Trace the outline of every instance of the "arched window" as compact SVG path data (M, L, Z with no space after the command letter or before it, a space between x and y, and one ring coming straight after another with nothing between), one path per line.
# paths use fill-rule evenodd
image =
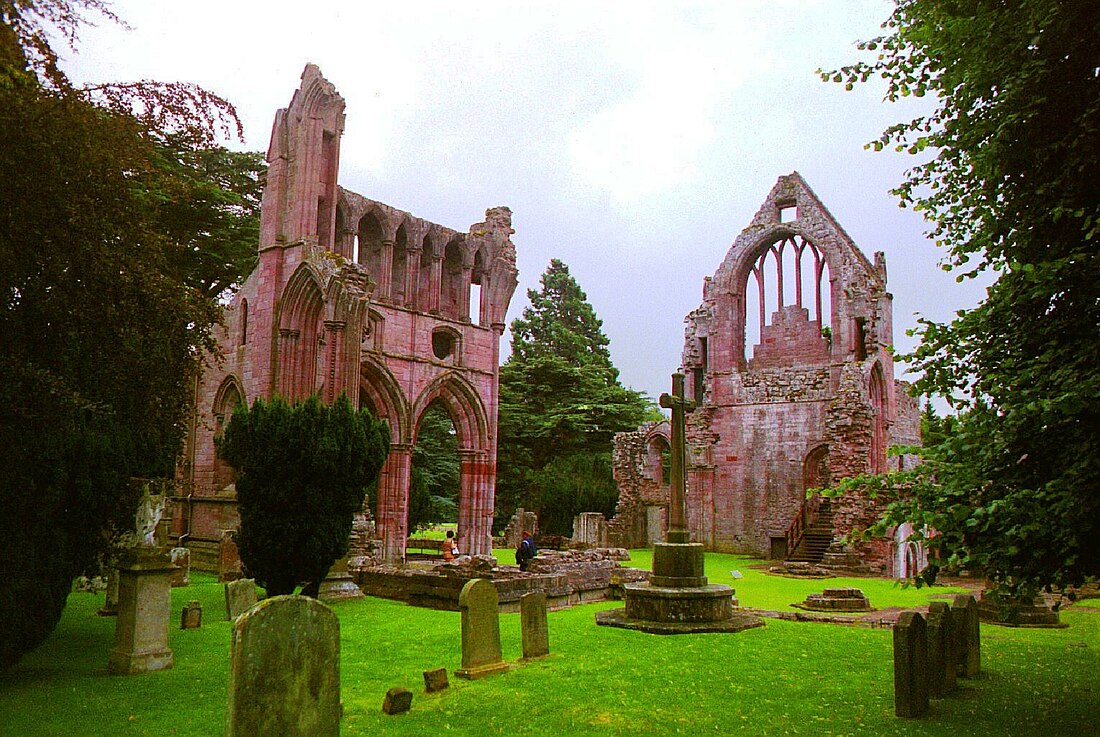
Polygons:
M876 362L871 371L868 387L869 398L872 409L872 434L870 447L869 470L873 473L884 473L886 469L887 427L887 399L885 382L880 364Z

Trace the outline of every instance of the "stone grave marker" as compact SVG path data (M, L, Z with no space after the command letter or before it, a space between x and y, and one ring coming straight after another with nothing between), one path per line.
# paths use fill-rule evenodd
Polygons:
M459 596L459 608L461 615L461 639L462 659L461 668L454 673L460 678L475 679L507 670L508 666L502 660L499 626L499 596L491 581L479 578L471 580L464 585Z
M201 603L197 600L192 600L182 608L181 615L181 629L197 629L201 627L202 615L202 610Z
M171 587L181 587L189 585L190 553L189 549L182 547L177 547L170 550L170 557L171 563L177 568L172 572Z
M233 621L241 614L247 611L257 604L256 585L254 579L238 579L224 584L227 620Z
M955 635L953 626L951 608L944 602L934 602L929 605L929 610L926 622L926 630L928 649L929 692L931 697L940 698L956 689Z
M433 670L425 671L423 675L426 693L432 693L444 690L449 687L447 672L445 668L438 668Z
M545 591L525 593L521 598L522 657L528 659L542 657L549 654L547 614L547 601Z
M236 619L232 631L230 680L225 737L337 737L340 728L339 621L330 608L311 597L293 596L271 596Z
M908 611L902 613L893 629L895 714L899 717L918 717L926 713L929 703L929 692L928 687L926 625L922 616L918 612Z
M119 572L117 566L111 566L108 570L104 605L97 611L97 615L102 616L117 616L118 610Z
M243 575L238 546L235 541L235 530L223 530L218 553L218 581L225 582L241 579Z
M965 678L974 678L978 676L980 671L980 630L979 607L974 596L967 594L960 594L955 597L952 607L952 613L956 621L958 637L957 643L958 675Z
M407 712L411 709L411 705L413 696L412 692L407 689L400 687L393 687L387 691L384 698L382 710L386 715L393 715Z
M170 580L172 568L167 556L151 548L137 548L126 553L119 562L118 609L115 644L108 657L108 672L119 675L131 675L171 668L174 661L173 654L168 645L168 634L170 611Z

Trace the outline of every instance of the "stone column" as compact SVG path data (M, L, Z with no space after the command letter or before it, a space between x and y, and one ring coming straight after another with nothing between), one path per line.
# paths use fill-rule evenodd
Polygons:
M430 312L437 314L440 312L442 281L442 273L443 253L433 253L431 260L430 270L428 303L427 308Z
M460 449L459 549L463 554L476 555L492 555L493 487L495 476L495 464L488 460L483 452Z
M459 285L459 306L457 318L461 320L471 321L470 296L472 282L473 266L472 260L468 263L464 260L462 266L461 277Z
M108 670L111 674L126 675L150 672L173 667L173 654L168 645L168 638L172 565L163 552L150 548L139 548L127 552L119 563L119 604L115 646L109 655Z
M419 279L422 251L420 248L410 248L407 252L406 271L405 302L407 307L411 309L416 310L420 308Z
M393 444L378 479L377 528L383 542L382 559L388 563L403 563L407 536L408 508L408 494L411 466L412 446L405 444Z
M330 404L334 401L345 384L344 366L341 360L343 353L343 345L346 323L341 321L324 320L324 327L326 338L325 373L323 380L325 396L325 401Z

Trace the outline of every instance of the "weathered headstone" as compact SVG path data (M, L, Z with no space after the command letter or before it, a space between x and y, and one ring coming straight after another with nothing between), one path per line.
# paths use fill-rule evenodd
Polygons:
M952 607L952 613L956 620L958 638L957 643L958 675L965 678L974 678L978 676L980 671L980 624L978 604L974 596L967 594L960 594L955 597Z
M119 563L118 614L115 646L109 654L108 671L113 674L128 675L155 671L173 667L173 654L168 645L168 634L170 611L170 579L172 567L165 555L151 548L137 548L124 555Z
M240 615L255 606L257 602L256 584L254 579L240 579L224 584L227 620L233 621Z
M192 600L181 609L181 629L197 629L201 627L202 619L202 610L201 603L197 600Z
M382 710L386 715L393 715L407 712L411 709L411 705L413 696L412 692L407 689L400 687L393 687L387 691L384 698Z
M928 650L929 693L932 698L940 698L956 689L956 679L955 635L952 623L952 613L950 607L944 602L934 602L929 605L926 627Z
M232 629L231 666L226 731L226 737L336 737L340 727L339 622L332 610L315 599L299 596L276 596L263 601L236 620Z
M522 657L526 659L537 658L549 654L547 614L547 601L545 591L525 593L521 598Z
M243 575L238 546L235 541L235 530L223 530L219 546L218 579L221 583L240 579Z
M894 669L895 712L898 717L919 717L927 711L929 703L929 691L928 687L926 626L923 617L917 612L907 611L902 613L893 629Z
M189 586L190 554L189 549L182 547L177 547L170 550L170 561L177 568L172 572L171 585L173 587Z
M459 608L461 615L461 639L462 657L461 668L454 673L461 678L474 679L507 670L508 666L502 660L499 626L499 596L491 581L484 579L472 579L464 585L459 596Z
M119 572L117 567L111 566L108 570L104 605L96 612L100 616L117 616L118 610Z
M427 671L424 671L423 675L426 693L432 693L444 690L449 687L447 672L445 668L439 668Z

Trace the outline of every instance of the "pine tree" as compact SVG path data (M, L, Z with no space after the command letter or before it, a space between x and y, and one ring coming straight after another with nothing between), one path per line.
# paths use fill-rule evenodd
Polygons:
M500 413L498 451L497 519L503 523L519 505L542 513L543 522L554 520L549 531L567 535L574 514L584 511L613 511L615 501L610 460L612 440L615 433L634 429L655 411L652 402L640 393L622 386L611 360L608 340L591 304L563 262L554 259L541 277L542 290L527 292L531 303L512 325L512 354L500 370ZM584 494L585 487L605 490L598 503L603 509L584 509L595 502Z

